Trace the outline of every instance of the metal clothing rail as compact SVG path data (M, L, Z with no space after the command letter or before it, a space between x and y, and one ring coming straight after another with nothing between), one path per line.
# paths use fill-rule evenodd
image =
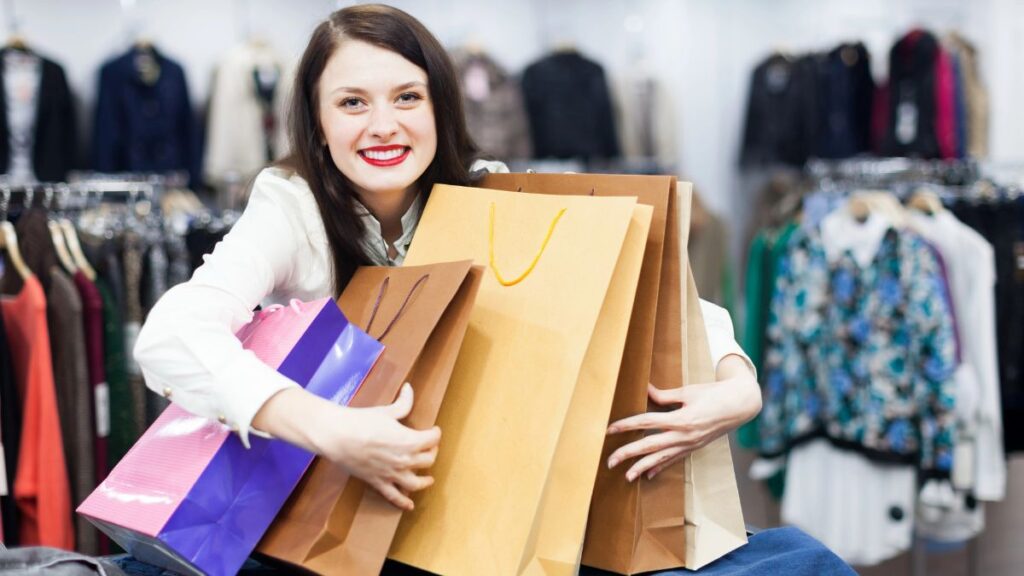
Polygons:
M958 160L929 160L906 158L853 158L840 160L811 159L806 165L805 172L808 177L819 182L826 181L856 182L868 185L881 185L904 182L925 182L949 185L970 185L981 177L982 171L979 163L974 159Z
M132 206L143 200L151 205L158 201L165 186L162 178L147 177L123 178L105 178L84 178L68 182L10 183L0 179L0 195L4 200L5 205L19 205L27 207L36 203L39 197L43 207L61 210L85 209L95 204L122 203Z

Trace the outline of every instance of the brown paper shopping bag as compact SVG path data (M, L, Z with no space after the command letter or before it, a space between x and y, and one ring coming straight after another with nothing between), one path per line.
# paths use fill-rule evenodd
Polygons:
M417 509L403 518L389 557L408 564L444 575L572 573L576 561L566 564L544 558L545 531L552 529L540 520L556 475L555 452L581 385L594 388L593 397L612 395L612 381L600 375L614 370L622 349L626 324L621 315L629 311L650 212L631 198L572 198L445 186L435 186L406 261L412 263L470 257L489 264L467 335L438 422L443 431L442 447L433 471L438 484L417 496ZM606 303L614 301L611 325L621 325L618 345L602 321ZM627 264L621 278L633 277L633 288L616 278L625 253Z
M426 429L433 425L449 382L484 271L466 261L400 268L360 267L337 302L348 318L385 343L385 351L367 378L367 384L350 405L360 407L391 403L403 382L411 382L415 393L414 409L404 422L415 429ZM258 552L266 557L324 574L369 575L379 574L402 513L362 481L349 477L341 468L318 458L259 545Z
M687 348L683 344L684 317L681 278L687 273L684 260L689 218L690 184L682 184L677 196L675 178L666 176L531 174L495 174L487 176L481 185L500 189L559 194L637 197L638 201L655 208L617 389L610 420L616 420L657 407L649 406L646 389L648 381L663 389L682 386ZM692 534L686 510L702 501L703 493L692 489L685 481L686 470L684 462L662 472L652 481L625 482L623 470L600 467L595 481L582 563L626 574L692 565L700 559L720 556L745 541L732 466L718 459L699 466L704 479L721 478L722 493L737 504L725 511L721 524L731 527L721 538L705 538L711 531L705 530ZM642 437L639 433L609 437L601 457L601 463L617 448Z

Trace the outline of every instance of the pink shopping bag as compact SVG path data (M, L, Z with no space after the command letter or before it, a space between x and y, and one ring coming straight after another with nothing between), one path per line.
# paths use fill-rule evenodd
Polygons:
M193 415L171 404L77 510L137 559L184 574L233 575L239 571L312 461L313 454L284 442L251 436L249 449L223 424ZM320 397L347 405L381 354L384 346L347 320L333 300L326 298L309 303L294 301L288 306L275 306L262 311L236 334L244 346L261 360Z

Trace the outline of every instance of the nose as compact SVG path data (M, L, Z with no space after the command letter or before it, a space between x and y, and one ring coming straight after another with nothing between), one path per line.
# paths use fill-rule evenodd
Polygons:
M387 106L377 106L371 112L371 116L368 130L371 136L386 141L395 135L398 131L398 123L394 110Z

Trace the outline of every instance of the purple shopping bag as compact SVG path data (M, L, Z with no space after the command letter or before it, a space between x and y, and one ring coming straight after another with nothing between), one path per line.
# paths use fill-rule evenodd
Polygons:
M184 574L234 575L243 565L313 460L313 454L285 442L251 436L249 449L223 424L193 415L171 404L77 510L137 559ZM335 302L327 298L308 303L294 301L288 306L275 306L262 311L236 334L244 346L264 362L318 396L342 404L348 404L383 351L383 345L347 321Z

